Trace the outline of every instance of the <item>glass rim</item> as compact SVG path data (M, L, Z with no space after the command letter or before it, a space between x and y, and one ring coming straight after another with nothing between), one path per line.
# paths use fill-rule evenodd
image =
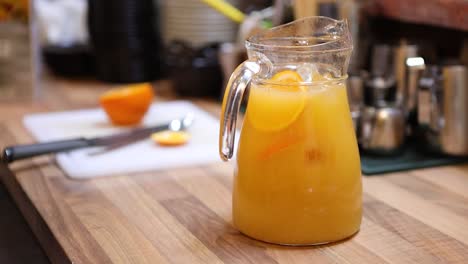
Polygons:
M247 49L251 49L259 51L275 49L275 52L280 53L290 52L299 53L325 53L345 51L352 51L353 46L349 29L344 33L346 34L339 35L334 39L328 40L322 43L305 45L292 45L261 43L261 40L268 39L274 40L301 39L311 38L315 36L280 37L261 38L261 34L258 34L251 36L245 40L245 45ZM266 31L277 30L291 26L293 24L308 20L324 20L337 25L347 25L346 19L338 20L329 17L321 16L310 16L281 25L272 28ZM325 49L319 49L325 46L339 42L343 42L344 47Z
M313 50L312 47L317 47L321 45L328 45L338 41L338 39L324 43L305 46L284 45L276 44L267 44L255 43L248 40L245 41L247 50L248 49L259 51L271 49L282 49L280 50L275 50L276 53L292 53L290 52L297 53L325 53L338 52L349 51L353 50L353 46L341 48L321 50Z

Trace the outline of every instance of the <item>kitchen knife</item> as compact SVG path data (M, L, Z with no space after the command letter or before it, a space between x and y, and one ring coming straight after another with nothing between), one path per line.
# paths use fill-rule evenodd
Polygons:
M46 154L56 153L69 151L82 148L101 146L105 147L104 151L108 151L116 149L147 138L153 133L168 130L176 131L183 130L190 126L193 121L193 114L189 114L181 119L175 119L166 124L149 127L135 129L130 131L107 136L91 138L77 138L65 140L53 141L41 143L24 145L19 145L6 147L3 151L2 160L5 163L10 163L17 160L24 159Z

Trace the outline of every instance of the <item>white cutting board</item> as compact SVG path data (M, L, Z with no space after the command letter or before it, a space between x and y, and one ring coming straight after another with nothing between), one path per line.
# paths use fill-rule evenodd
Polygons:
M219 121L211 115L189 102L185 101L173 101L156 103L151 106L143 121L141 126L149 126L167 123L172 119L181 118L191 111L195 117L193 125L188 129L191 135L191 140L185 145L174 147L162 147L148 139L99 155L88 155L96 151L100 148L88 148L56 155L57 162L69 177L79 179L146 171L205 164L219 161L218 148ZM104 112L100 109L90 109L88 110L34 114L25 116L23 120L25 126L39 142L80 137L92 137L112 134L130 129L111 126Z

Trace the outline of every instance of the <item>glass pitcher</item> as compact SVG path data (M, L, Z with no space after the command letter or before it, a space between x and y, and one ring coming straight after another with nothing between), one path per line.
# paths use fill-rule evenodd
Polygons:
M308 245L329 243L349 237L359 230L362 212L362 191L359 154L345 87L346 74L352 49L352 42L346 22L324 17L310 17L274 28L249 38L246 42L248 57L233 73L226 88L221 115L220 134L220 157L226 161L233 157L237 116L245 90L249 91L248 102L237 150L233 195L233 223L242 233L259 240L273 243L291 245Z

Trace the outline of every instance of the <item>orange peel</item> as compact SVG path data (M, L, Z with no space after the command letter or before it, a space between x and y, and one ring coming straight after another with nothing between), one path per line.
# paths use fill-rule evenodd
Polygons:
M111 90L103 94L100 98L100 104L114 125L134 125L140 122L146 113L154 97L154 93L151 84L147 83L143 83L139 84L134 84Z

